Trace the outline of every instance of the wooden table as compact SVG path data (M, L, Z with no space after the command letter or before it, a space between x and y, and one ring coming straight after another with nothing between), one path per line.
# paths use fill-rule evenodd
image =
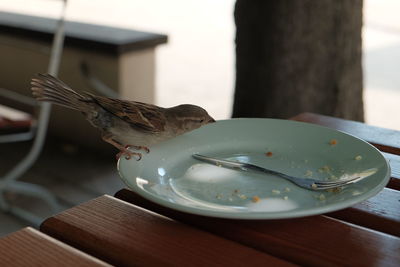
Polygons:
M11 261L10 257L29 259L30 263L41 263L44 259L48 259L48 264L69 265L74 264L84 265L159 266L286 266L296 265L317 266L400 266L400 132L369 126L365 124L308 113L303 113L291 119L314 123L345 131L366 140L381 150L389 161L392 169L392 177L387 187L374 197L347 209L327 214L295 219L277 220L261 220L253 221L220 219L188 214L163 207L149 201L126 189L122 189L113 196L105 195L65 211L44 221L39 232L28 228L12 234L0 240L0 266L23 262Z

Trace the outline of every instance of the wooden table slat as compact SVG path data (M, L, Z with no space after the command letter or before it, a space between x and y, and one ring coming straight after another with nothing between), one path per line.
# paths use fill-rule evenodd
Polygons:
M303 113L291 118L293 120L317 124L346 132L367 141L375 146L380 150L389 153L400 155L400 131L393 130L374 126L368 125L364 123L337 118L311 113Z
M54 239L32 228L28 227L8 235L0 239L0 266L73 266L109 266L108 264L73 248Z
M391 178L387 186L388 187L396 190L400 190L400 156L388 153L382 152L382 153L384 156L388 161L391 168Z
M103 196L70 209L46 220L41 226L42 231L79 249L112 264L127 266L163 266L167 265L182 266L266 266L270 265L285 266L292 266L293 264L248 247L183 224L109 196Z
M355 265L360 266L364 265L375 266L390 266L400 262L400 254L394 252L400 250L400 238L371 230L324 216L316 216L287 220L265 220L253 221L212 218L189 214L170 209L151 202L124 188L117 193L116 197L161 214L208 231L275 256L301 265L312 266L350 266Z
M400 237L400 192L396 190L386 188L375 196L367 200L348 208L327 214L329 216L365 227Z

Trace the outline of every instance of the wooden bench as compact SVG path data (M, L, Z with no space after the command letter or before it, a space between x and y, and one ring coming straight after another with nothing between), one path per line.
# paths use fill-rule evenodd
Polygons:
M393 186L383 190L376 196L349 208L326 214L294 219L278 220L237 220L205 217L181 212L164 207L149 201L129 190L122 189L113 196L102 196L56 215L43 222L40 229L44 233L87 254L114 265L133 266L163 265L184 266L289 266L297 265L314 266L398 266L400 259L400 191ZM354 134L354 129L358 130L358 136L368 141L372 136L375 143L384 145L393 152L398 151L397 141L400 137L400 132L383 129L339 119L306 113L292 119L316 123ZM40 256L32 256L31 261L39 260ZM391 176L395 182L399 177L395 174ZM399 156L390 153L390 158ZM382 135L376 135L374 131L379 131ZM392 141L387 138L391 135Z
M167 36L163 34L153 33L94 24L66 21L65 26L65 43L58 76L71 87L78 91L86 91L97 94L104 94L95 90L95 84L100 84L110 89L109 92L114 93L123 98L150 103L155 103L156 46L167 43ZM47 71L52 40L58 22L56 19L39 17L13 13L0 12L0 67L2 71L0 87L16 92L25 96L31 96L30 87L30 80L38 73L43 73ZM109 151L113 150L100 139L97 130L87 123L82 114L54 106L49 127L50 133L64 138L64 139ZM27 112L32 113L32 107L1 97L0 102L5 105Z

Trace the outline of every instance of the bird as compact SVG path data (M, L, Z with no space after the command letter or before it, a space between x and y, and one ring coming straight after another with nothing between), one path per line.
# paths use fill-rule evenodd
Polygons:
M162 142L196 129L204 125L215 122L205 109L196 105L188 104L183 104L167 108L161 107L156 105L141 102L124 100L95 95L87 92L79 93L72 89L61 80L49 74L39 74L31 80L31 88L32 94L37 101L43 101L48 102L81 112L92 125L100 130L102 139L106 142L116 147L120 151L116 156L118 160L122 155L128 160L134 156L139 160L143 157L141 151L150 152L149 146Z

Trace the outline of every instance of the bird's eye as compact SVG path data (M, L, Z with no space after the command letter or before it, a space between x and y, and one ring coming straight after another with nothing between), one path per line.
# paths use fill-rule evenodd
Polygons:
M202 119L198 122L203 123L204 121L204 119Z

